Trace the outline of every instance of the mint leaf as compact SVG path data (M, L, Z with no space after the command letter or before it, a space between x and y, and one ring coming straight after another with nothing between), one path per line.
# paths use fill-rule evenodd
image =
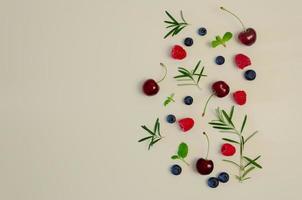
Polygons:
M176 160L174 159L179 159L179 156L175 155L171 156L171 159Z
M226 32L224 35L222 40L225 42L229 41L232 37L234 35L230 32Z
M215 39L213 42L212 40L211 46L214 48L218 46L219 45L221 44L217 41Z
M181 143L178 148L178 152L177 153L180 158L185 158L187 156L188 152L188 145L185 143Z

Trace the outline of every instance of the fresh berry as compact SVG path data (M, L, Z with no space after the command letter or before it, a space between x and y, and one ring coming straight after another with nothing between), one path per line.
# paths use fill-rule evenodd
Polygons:
M225 60L226 59L222 56L217 56L215 60L215 61L217 65L221 65L224 64Z
M180 127L180 129L184 132L186 132L190 130L194 125L194 120L191 118L184 118L180 120L179 119L178 123Z
M224 143L221 147L221 153L225 156L231 156L235 154L236 152L236 148L232 145L228 143Z
M235 62L238 68L243 69L248 66L251 65L251 61L249 57L243 54L237 54L235 57Z
M176 117L174 115L170 114L168 115L167 115L166 119L168 123L172 123L171 124L175 122L176 121Z
M178 45L174 45L172 48L171 53L172 58L180 60L184 59L186 56L186 52L182 47Z
M255 79L256 77L256 72L253 70L247 70L244 74L244 75L247 81L248 79L250 81Z
M201 36L205 36L207 33L207 29L203 27L202 27L198 29L198 34Z
M221 172L218 176L219 177L217 177L220 182L225 183L229 181L229 174L225 172Z
M152 79L149 79L145 81L143 85L143 91L146 95L151 96L157 94L159 90L159 86L156 81Z
M198 172L202 175L206 175L210 174L213 170L214 168L214 164L212 160L204 159L205 158L201 158L197 160L196 164L196 168Z
M214 83L213 82L212 89L213 91L216 96L220 98L227 96L229 94L229 90L230 90L228 85L223 81L218 81Z
M210 177L207 182L208 186L212 188L216 188L219 184L219 182L218 178L214 177Z
M182 171L182 169L179 165L175 164L176 165L171 166L170 170L173 175L180 175Z
M228 10L222 7L219 7L223 10L234 16L241 24L243 29L244 30L240 32L238 36L239 41L243 44L249 46L250 46L255 43L257 36L256 31L252 28L248 28L246 29L240 18L236 15Z
M187 37L186 39L185 37L184 44L186 46L192 46L193 44L193 39L189 37Z
M247 95L245 91L237 91L233 93L233 97L235 102L239 105L243 105L245 104L247 99Z
M184 103L187 105L191 105L193 102L193 98L190 96L186 96L184 99Z

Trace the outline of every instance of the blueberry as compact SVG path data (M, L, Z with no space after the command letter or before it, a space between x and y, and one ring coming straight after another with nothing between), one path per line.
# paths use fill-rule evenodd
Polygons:
M198 34L201 36L205 36L207 33L207 29L203 27L202 27L198 29Z
M171 166L170 170L173 175L180 175L182 171L182 169L179 165L175 164L176 165Z
M223 183L225 183L229 181L229 174L225 172L221 172L218 176L218 180Z
M189 37L187 37L186 39L185 37L184 44L187 46L192 46L193 44L193 39Z
M221 65L224 64L225 60L226 59L222 56L217 56L215 60L215 61L217 65Z
M184 103L187 105L191 105L193 102L193 98L190 96L186 96L184 99Z
M167 122L172 124L173 123L176 121L176 117L174 115L170 114L166 117Z
M214 188L215 188L219 185L219 181L218 178L214 177L210 177L207 182L209 187Z
M244 74L244 75L246 79L246 80L250 80L250 81L255 79L256 77L256 72L253 70L247 70Z

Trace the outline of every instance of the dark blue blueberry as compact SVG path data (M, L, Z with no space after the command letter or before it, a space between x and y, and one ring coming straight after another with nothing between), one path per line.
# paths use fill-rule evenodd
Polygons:
M191 105L193 102L193 98L190 96L186 96L184 99L184 103L187 105Z
M187 37L186 39L185 37L184 44L187 46L192 46L193 44L193 39L189 37Z
M225 172L221 172L218 176L218 180L223 183L225 183L229 181L229 174Z
M209 187L214 188L215 188L219 185L219 181L218 178L214 177L210 177L207 182Z
M247 70L244 74L244 75L246 79L246 80L250 80L250 81L255 79L256 77L256 72L253 70Z
M171 166L170 170L173 175L180 175L182 171L182 169L179 165L175 164L176 165Z
M207 29L203 27L202 27L198 29L198 34L201 36L205 36L207 33Z
M226 59L222 56L217 56L215 60L215 61L217 65L221 65L224 64L225 60Z
M174 115L170 114L166 117L167 122L170 123L174 123L176 121L176 117Z

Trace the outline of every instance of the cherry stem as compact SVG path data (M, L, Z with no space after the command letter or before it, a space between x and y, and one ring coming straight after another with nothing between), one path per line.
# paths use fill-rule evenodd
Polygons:
M167 67L162 63L159 64L164 68L165 72L163 77L158 81L156 82L159 83L165 79L167 74Z
M246 30L246 28L241 19L236 15L230 11L224 8L225 7L220 7L220 9L227 12L235 17L241 24L244 30L245 32Z
M210 95L206 102L202 115L203 118L206 112L207 107L210 100L215 94L213 93L214 94Z
M206 132L204 132L202 133L206 136L207 144L207 153L205 159L208 159L209 149L210 144L208 134L207 136Z

